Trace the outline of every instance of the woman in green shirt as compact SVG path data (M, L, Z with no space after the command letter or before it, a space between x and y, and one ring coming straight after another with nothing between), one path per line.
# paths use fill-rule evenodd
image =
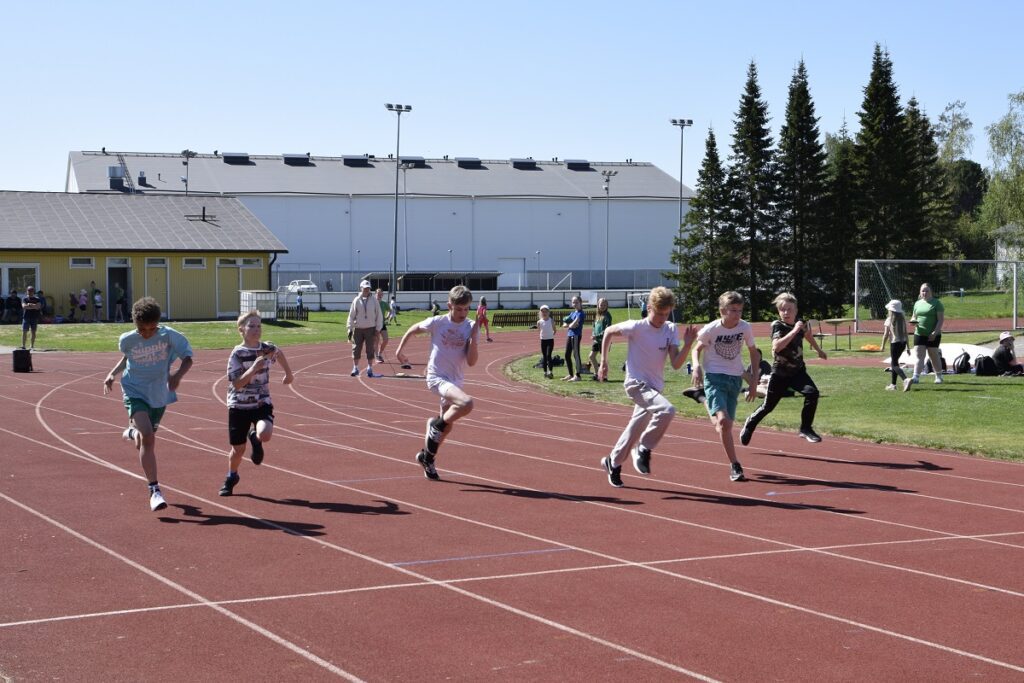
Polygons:
M929 283L922 283L920 290L919 299L915 302L911 322L917 325L914 336L914 346L917 360L912 378L912 383L918 383L920 375L924 373L926 353L931 362L935 374L935 383L942 383L942 370L939 349L941 341L941 331L944 320L944 308L942 302L935 298Z
M588 360L589 367L593 373L592 379L598 381L599 379L597 371L599 364L596 359L600 355L602 346L604 332L612 323L612 318L608 308L608 302L606 298L599 298L593 326L592 339L593 340L592 347Z

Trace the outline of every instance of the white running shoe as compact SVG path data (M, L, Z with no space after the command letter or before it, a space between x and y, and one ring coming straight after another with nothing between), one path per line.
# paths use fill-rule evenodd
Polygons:
M943 383L943 379L940 375L936 374L934 381L935 384L939 384Z
M903 392L909 392L912 386L913 382L912 378L909 377L903 380Z
M150 502L151 511L158 511L166 508L167 504L165 501L159 488L158 488L151 491Z
M129 427L121 434L124 441L130 442L134 444L136 441L136 436L137 432L133 427Z

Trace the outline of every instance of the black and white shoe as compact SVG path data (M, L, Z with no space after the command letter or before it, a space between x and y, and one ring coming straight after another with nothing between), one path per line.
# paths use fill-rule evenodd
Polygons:
M754 427L751 423L749 416L744 424L740 434L740 443L745 446L749 444L754 431Z
M688 387L682 391L682 395L693 400L698 403L701 404L705 403L706 399L706 395L704 389L701 387Z
M731 464L730 480L734 482L740 482L746 480L743 469L739 462Z
M417 462L423 467L425 477L430 480L436 481L439 480L439 475L436 470L434 463L434 456L424 450L421 450L416 457Z
M440 417L432 417L427 422L425 437L425 451L432 456L436 454L441 440L443 436L443 431L442 426L443 422Z
M259 465L262 463L264 456L264 448L254 428L247 434L252 448L251 461L254 465Z
M165 509L167 505L162 495L161 491L158 487L151 490L150 503L151 511L155 512L161 510Z
M799 431L799 435L806 440L811 443L818 443L822 441L822 439L811 427L806 429L802 429Z
M219 496L231 496L233 493L233 489L241 479L237 473L230 473L225 479L224 483L219 491Z
M646 475L650 474L650 465L651 451L642 445L638 445L632 449L631 453L633 465L637 472Z
M610 457L603 457L601 463L607 474L609 482L613 487L623 487L623 483L621 477L621 466L612 467Z

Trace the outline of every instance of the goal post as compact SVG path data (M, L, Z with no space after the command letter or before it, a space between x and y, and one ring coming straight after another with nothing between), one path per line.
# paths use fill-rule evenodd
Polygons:
M942 301L944 309L943 330L950 332L991 331L1021 328L1020 307L1024 285L1024 262L1003 260L972 260L856 259L854 271L854 295L852 317L855 322L855 330L860 333L881 333L886 313L885 304L892 299L899 299L909 320L922 283L928 283L936 297Z

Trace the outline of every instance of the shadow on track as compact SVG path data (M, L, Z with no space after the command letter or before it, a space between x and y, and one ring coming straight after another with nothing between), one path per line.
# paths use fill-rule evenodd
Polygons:
M260 501L281 505L295 506L335 513L341 513L363 515L406 515L412 513L400 509L396 503L389 501L381 500L373 501L382 504L379 506L365 505L337 502L312 502L307 500L290 498L282 499L277 499L245 493L234 495L237 498L245 497Z
M451 482L474 488L462 490L472 493L487 493L512 496L517 498L543 500L553 499L571 502L593 502L622 505L641 505L640 501L625 500L615 497L567 494L563 493L497 486L472 482Z
M946 471L953 471L951 467L940 466L924 460L919 460L915 462L901 463L870 461L857 461L832 459L818 456L809 456L788 454L782 453L764 452L761 454L773 457L789 458L841 465L851 465L898 470Z
M160 516L159 520L163 523L175 524L184 523L205 526L234 525L259 530L283 532L291 535L302 536L319 536L324 535L320 530L324 528L322 525L305 523L251 518L242 516L224 515L212 515L204 514L199 507L185 504L175 504L170 506L181 509L186 518Z

